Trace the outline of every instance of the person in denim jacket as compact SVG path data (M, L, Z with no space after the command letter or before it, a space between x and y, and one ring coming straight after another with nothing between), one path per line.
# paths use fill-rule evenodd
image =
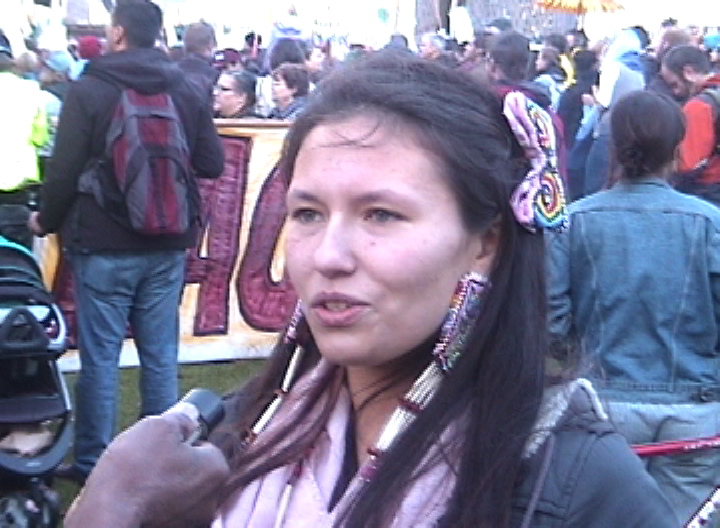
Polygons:
M681 109L666 96L649 92L633 92L617 103L611 121L614 154L619 166L620 180L612 188L571 204L571 229L549 237L549 322L551 334L562 339L576 339L589 361L592 382L607 401L611 419L632 444L713 436L720 432L720 208L672 189L666 180L673 170L676 151L685 130ZM647 466L682 519L687 519L714 487L720 474L720 449L674 456L650 458Z

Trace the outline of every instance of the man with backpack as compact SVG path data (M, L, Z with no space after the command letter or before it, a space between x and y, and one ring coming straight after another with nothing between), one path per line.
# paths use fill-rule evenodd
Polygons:
M186 250L195 244L201 212L197 178L217 178L224 168L223 149L213 125L210 108L198 92L161 50L153 48L162 28L162 12L158 6L146 0L117 3L106 35L110 52L89 63L84 75L68 91L58 126L54 154L48 166L40 210L30 218L29 225L37 235L59 231L73 273L81 370L76 385L74 464L59 467L55 475L82 484L114 434L119 357L129 321L142 368L140 387L142 401L140 416L160 413L177 401L178 308L184 281Z
M718 132L720 121L720 74L712 74L709 59L704 51L692 45L683 45L672 48L663 59L661 74L677 98L690 98L683 107L686 124L685 136L679 148L679 162L678 167L680 174L675 184L678 190L696 195L720 206L720 138Z

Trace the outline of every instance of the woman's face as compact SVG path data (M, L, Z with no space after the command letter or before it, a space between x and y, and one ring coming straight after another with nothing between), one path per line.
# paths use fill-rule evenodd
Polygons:
M230 117L240 110L244 106L246 98L245 94L238 94L234 88L235 82L231 75L221 74L216 84L214 92L214 111L218 113L223 117Z
M281 76L277 75L272 77L271 93L273 101L276 105L282 108L286 107L293 101L295 90L289 88L286 82Z
M300 298L304 303L308 322L321 354L335 363L347 366L378 367L403 355L426 340L439 328L447 311L458 280L468 271L488 272L496 249L495 229L484 235L470 233L462 222L459 207L447 183L440 162L413 140L413 131L404 125L389 124L378 127L376 118L357 116L337 123L318 126L307 136L298 154L288 195L288 217L286 247L287 272Z
M547 66L546 62L540 53L538 55L535 62L535 67L538 72L544 71Z

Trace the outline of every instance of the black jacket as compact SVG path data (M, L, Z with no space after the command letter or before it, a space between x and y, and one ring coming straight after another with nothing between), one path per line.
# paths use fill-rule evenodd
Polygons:
M72 83L69 81L64 82L56 82L44 87L43 90L53 94L61 101L63 101Z
M569 152L573 148L575 141L575 137L582 121L584 105L582 99L583 94L592 94L592 87L597 84L597 73L592 71L579 75L575 83L566 89L560 98L558 105L557 114L563 122L565 129L565 143Z
M106 147L105 137L122 88L127 87L149 94L166 92L171 95L183 126L191 155L191 164L198 178L216 178L221 174L224 166L223 148L215 130L210 109L190 83L162 51L154 49L134 49L109 54L89 62L84 76L72 85L65 98L58 126L53 158L49 162L43 189L39 223L48 232L54 232L62 228L63 245L77 251L93 252L102 251L129 251L185 249L194 245L197 228L196 224L184 234L175 236L144 236L124 228L101 209L90 195L77 193L78 179L88 163L103 156ZM199 204L197 185L193 191L195 209Z
M194 54L189 54L177 63L180 70L185 74L185 78L188 80L197 88L203 99L208 101L212 107L213 92L215 84L219 76L219 71L212 67L209 61L198 55Z
M666 499L637 456L633 454L626 441L598 411L589 394L585 390L579 389L574 392L567 408L558 422L552 428L552 432L528 461L521 482L514 495L510 526L514 528L528 527L536 528L677 528L680 524ZM530 516L530 524L523 525L526 516Z

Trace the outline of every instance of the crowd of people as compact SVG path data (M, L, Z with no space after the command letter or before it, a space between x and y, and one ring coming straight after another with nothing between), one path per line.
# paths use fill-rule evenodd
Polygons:
M593 43L580 29L532 42L502 18L485 26L472 42L456 43L435 32L421 36L417 55L400 34L377 52L357 45L342 62L333 58L331 44L310 45L296 36L275 35L264 49L260 36L249 32L241 49L218 49L214 29L203 21L184 27L182 48L158 46L163 12L148 0L118 3L104 40L86 36L68 50L39 50L36 61L15 59L8 42L0 42L0 94L7 125L2 149L14 168L0 176L0 225L3 234L31 247L33 237L60 232L66 257L73 268L81 368L77 383L74 458L54 473L86 487L64 522L68 528L164 526L471 527L680 527L720 482L720 449L659 457L642 464L628 445L716 436L720 431L720 190L718 39L668 21L652 38L639 26ZM280 165L287 177L286 270L300 301L261 375L225 398L226 416L208 443L190 444L193 412L177 402L178 305L184 283L185 252L198 238L198 178L218 178L225 158L212 119L277 119L291 122ZM142 421L114 440L118 356L130 322L141 363ZM173 162L154 165L133 156L149 141L133 116L152 106L173 126L153 129L156 143L148 152ZM128 181L148 184L140 193Z

